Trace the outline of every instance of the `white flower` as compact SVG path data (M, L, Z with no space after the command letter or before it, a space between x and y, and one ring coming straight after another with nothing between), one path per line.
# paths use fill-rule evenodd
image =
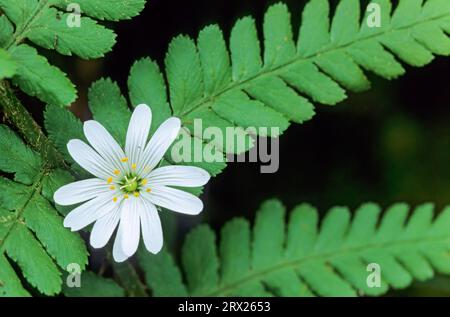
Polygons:
M67 146L69 153L79 165L96 177L72 183L60 188L54 195L55 202L60 205L70 205L84 203L69 213L64 221L64 226L77 231L95 222L90 237L90 243L95 248L103 248L107 243L118 225L118 229L113 248L113 257L118 262L122 262L133 255L138 248L141 230L145 246L151 253L159 253L163 244L163 235L159 216L156 205L177 212L192 215L198 215L203 209L203 202L194 195L168 186L189 187L196 187L204 185L209 181L210 175L201 168L186 166L167 166L156 168L165 153L176 138L180 129L180 119L172 117L166 120L157 130L147 144L152 114L149 106L139 105L134 111L127 131L125 151L121 147L101 124L95 121L87 121L84 125L84 133L91 146L80 140L70 140Z

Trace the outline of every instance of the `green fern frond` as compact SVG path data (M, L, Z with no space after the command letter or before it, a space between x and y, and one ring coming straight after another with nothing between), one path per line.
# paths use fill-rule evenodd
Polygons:
M190 161L184 162L184 157L165 156L167 161L198 165L214 175L219 174L226 166L225 159L219 162L196 162L192 153L208 151L222 157L226 154L241 154L255 145L251 134L246 127L278 127L281 134L293 122L302 123L312 118L315 112L313 102L329 105L333 105L346 98L346 90L361 91L369 88L370 84L365 75L363 69L388 79L396 78L405 72L400 60L412 66L422 66L430 62L434 55L450 55L450 40L445 32L449 32L450 2L440 0L414 1L400 1L393 13L391 2L387 0L371 1L380 4L382 15L380 28L367 27L367 16L361 19L360 0L341 0L330 23L330 8L328 0L310 0L304 9L297 43L294 43L289 11L284 4L277 4L269 8L265 16L263 46L259 41L255 21L250 17L240 19L233 27L228 46L219 27L215 25L207 27L200 32L197 43L185 36L178 36L170 44L165 61L166 73L162 73L157 63L147 58L139 60L132 66L128 80L129 97L132 107L144 102L151 106L154 114L152 129L158 126L171 115L181 118L183 125L180 138L191 139ZM95 119L108 126L118 141L124 140L127 121L130 115L126 100L115 83L108 79L102 79L90 88L89 103ZM200 140L201 134L207 127L216 127L225 133L226 127L236 127L235 133L245 142L219 143L214 136ZM194 119L202 119L203 131L193 130ZM277 137L279 133L271 134L269 129L263 136ZM172 154L178 151L168 151Z
M38 46L48 49L52 49L63 55L76 55L84 59L100 58L110 51L115 43L116 36L113 31L99 24L92 18L115 21L131 18L139 13L144 7L146 0L121 1L117 0L85 0L76 2L82 12L72 12L70 7L74 1L58 0L0 0L0 9L5 15L0 16L0 46L9 51L12 57L19 65L14 73L13 82L29 95L37 97L45 102L60 105L68 105L76 99L76 91L73 85L63 72L49 64L47 60L31 47L23 43L26 39ZM79 25L73 25L68 22L75 14L79 14Z
M125 295L124 289L119 286L114 280L107 278L101 277L90 271L82 272L81 279L81 283L80 287L69 287L65 284L63 288L63 294L67 297L124 297Z
M167 251L155 256L141 252L138 258L145 272L146 280L156 296L317 296L382 295L390 288L399 289L409 286L414 279L422 281L433 277L434 271L450 275L450 207L446 208L437 218L433 219L433 205L427 204L417 207L408 216L409 208L406 204L394 204L380 217L381 207L371 203L365 204L358 208L353 218L346 207L334 207L326 215L320 224L316 208L306 204L299 205L292 211L286 224L284 207L278 200L269 200L263 204L257 215L253 229L247 220L239 218L228 222L222 229L218 244L214 233L207 225L201 225L188 234L183 247L181 257L184 274L184 282L179 268ZM380 265L381 287L369 287L367 280L370 273L366 268L371 262Z
M147 103L161 116L156 119L161 121L171 114L181 118L188 134L195 138L202 137L192 129L194 119L203 119L203 128L233 126L239 128L244 137L251 137L243 130L248 127L279 127L279 133L283 133L291 122L302 123L312 118L315 113L313 102L332 106L345 99L347 90L356 92L368 89L370 85L364 71L372 72L387 79L397 78L405 72L400 61L413 66L423 66L432 61L434 55L450 55L449 26L450 22L450 2L445 0L401 0L394 11L390 0L370 1L381 5L381 27L369 28L367 22L368 15L361 19L361 4L359 0L341 0L331 20L329 0L311 0L305 5L298 40L294 41L290 12L285 4L277 4L270 7L265 15L263 26L263 44L259 39L255 20L250 17L241 18L234 26L227 44L220 28L216 25L208 26L200 32L196 42L185 36L178 36L170 43L165 62L165 77L161 72L157 64L146 58L137 62L132 67L128 83L132 104ZM253 145L249 139L243 148L231 148L226 144L219 147L212 138L204 142L224 153L242 153ZM221 171L214 168L209 169L213 174ZM164 86L167 79L168 87Z
M27 296L28 292L20 281L19 273L14 271L11 261L15 262L20 270L23 277L40 292L47 295L58 294L61 290L61 270L66 270L68 264L77 263L83 270L87 262L87 251L84 243L78 234L74 233L63 227L63 220L52 204L52 199L54 191L61 186L73 180L72 176L63 170L49 168L38 154L27 147L8 127L0 125L0 171L14 175L14 181L4 177L0 177L0 190L2 194L0 198L0 296Z
M17 68L17 63L16 63L8 52L0 48L0 80L4 78L8 78L12 77L15 73Z

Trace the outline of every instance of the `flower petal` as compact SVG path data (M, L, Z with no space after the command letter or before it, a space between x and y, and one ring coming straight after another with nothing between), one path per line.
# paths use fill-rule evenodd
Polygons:
M102 179L109 179L110 175L114 169L114 167L110 165L96 152L88 145L84 142L80 140L75 139L69 141L67 147L70 154L75 161L83 168L95 176Z
M151 171L161 160L168 149L177 137L181 127L181 121L177 118L173 117L168 119L164 122L161 125L156 131L148 143L142 156L143 160L139 163L139 174L144 176L151 172Z
M89 179L71 183L60 188L55 192L54 197L55 202L60 205L65 206L76 204L90 200L103 194L108 192L108 188L107 183L103 180L96 178L92 178L94 179Z
M102 248L107 244L118 224L120 219L120 213L121 209L119 204L117 204L116 208L112 211L98 219L95 223L92 230L90 237L90 244L95 248Z
M114 169L117 169L122 172L125 172L124 165L120 161L125 157L125 153L116 141L106 129L99 122L92 120L84 122L84 133L87 139L91 145L109 165L114 166Z
M152 171L148 176L148 178L150 185L181 186L179 187L197 187L205 185L209 181L210 177L207 171L197 167L189 166L163 166L165 167L158 168Z
M114 193L106 193L85 203L71 211L64 220L64 226L69 228L73 231L77 231L87 226L101 217L110 212L115 208L117 203L114 203L113 200Z
M192 194L176 189L164 186L153 186L150 193L144 192L143 196L155 205L163 207L173 211L185 214L193 215L197 215L201 212L203 208L203 204L201 200L197 197Z
M144 243L148 251L156 255L162 248L163 244L163 235L161 223L159 215L156 208L152 203L148 202L145 199L141 199L144 204L144 208L140 208L140 218Z
M115 261L119 263L123 262L129 258L124 252L121 245L122 238L123 232L123 227L120 223L118 230L115 240L113 248L113 257Z
M124 200L122 207L120 223L123 228L121 244L121 247L124 253L130 258L137 250L139 244L140 234L140 218L139 220L140 209L143 205L140 199L135 197Z
M129 164L135 164L140 161L141 153L143 153L146 145L150 129L152 114L150 109L146 104L142 104L137 106L132 115L129 125L126 138L126 142L125 151L128 156L129 160Z

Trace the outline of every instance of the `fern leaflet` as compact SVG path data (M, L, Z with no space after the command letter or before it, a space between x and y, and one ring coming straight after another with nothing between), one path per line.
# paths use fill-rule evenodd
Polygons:
M26 147L24 143L6 126L0 125L0 170L5 173L14 174L14 181L0 176L0 190L2 194L0 201L0 296L24 296L28 294L12 266L10 261L16 262L26 280L41 293L48 295L58 294L61 290L61 269L65 270L70 263L77 263L82 270L87 263L87 251L83 241L78 234L71 232L63 227L61 217L52 205L53 192L62 185L72 180L72 176L63 170L51 168L43 161L37 153Z
M137 61L131 69L128 85L132 104L147 103L161 116L156 119L161 121L171 115L182 118L185 129L183 133L195 138L203 137L193 129L193 119L203 119L203 128L212 127L224 128L231 126L238 128L242 136L247 139L243 147L231 147L226 144L215 144L213 137L204 139L204 147L211 146L224 153L243 153L252 146L251 136L244 129L248 127L279 127L279 133L283 133L291 122L302 123L312 118L315 113L313 102L332 106L346 98L346 90L358 92L369 88L370 84L362 69L369 71L387 79L396 78L406 72L399 60L411 66L424 66L433 60L434 55L450 55L450 49L450 2L445 0L401 0L394 11L390 0L371 1L380 5L382 15L380 28L369 28L367 22L368 14L361 20L361 4L359 0L340 0L331 22L329 0L310 0L304 8L298 40L294 42L289 9L283 4L277 4L270 7L265 15L263 27L264 43L260 43L254 18L248 17L240 19L233 28L227 44L221 30L217 25L208 26L200 32L196 42L185 36L178 36L170 43L165 62L165 77L161 72L157 64L147 58ZM210 174L218 174L224 166L219 164L209 164Z
M424 280L431 278L435 271L450 275L450 234L448 230L450 223L450 207L446 209L433 221L433 207L430 203L415 208L408 218L409 207L404 204L392 205L380 219L380 207L371 203L365 204L358 208L352 220L349 209L342 207L333 207L318 226L319 221L316 209L306 204L297 206L289 216L289 222L285 225L285 208L278 200L269 200L262 205L252 230L247 220L238 218L229 222L222 228L218 251L214 232L207 225L201 225L188 234L183 247L181 258L186 284L183 280L180 270L168 253L164 252L156 256L140 253L139 260L146 274L146 279L155 296L310 296L314 295L331 296L381 295L391 287L396 289L405 288L415 279ZM367 266L372 262L381 266L381 287L370 288L367 283Z
M145 0L122 1L116 0L103 1L103 0L76 1L77 8L72 7L75 3L65 0L0 0L0 10L5 14L0 16L0 46L9 52L18 65L13 74L1 77L12 77L12 81L28 94L37 97L44 102L59 105L68 105L76 99L76 91L73 85L62 71L48 63L47 59L42 56L33 48L23 42L27 40L38 46L48 49L52 49L63 55L76 55L84 59L100 58L110 51L115 42L116 36L113 31L97 23L93 18L116 21L129 18L138 14L144 8Z

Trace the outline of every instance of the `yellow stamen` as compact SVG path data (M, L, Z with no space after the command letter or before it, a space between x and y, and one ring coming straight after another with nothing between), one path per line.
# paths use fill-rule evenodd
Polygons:
M128 160L128 157L125 157L121 159L121 162L126 163L124 162L128 162L129 158Z
M137 167L137 164L135 163L133 163L131 167L134 171Z
M141 185L145 185L149 182L148 181L147 179L143 179L141 182Z
M120 171L116 169L116 171L115 169L113 173L116 175L119 175L120 173Z
M110 186L110 190L115 190L117 188L114 186Z
M139 197L139 192L134 192L134 196L136 197Z
M124 199L128 199L129 197L128 193L127 195L126 193L124 196Z
M151 191L151 189L149 188L145 190L147 191L145 192L150 193Z
M117 196L116 198L115 196L113 199L114 202L117 202L118 200Z
M107 179L107 183L110 184L112 183L113 179L114 178L110 177Z

